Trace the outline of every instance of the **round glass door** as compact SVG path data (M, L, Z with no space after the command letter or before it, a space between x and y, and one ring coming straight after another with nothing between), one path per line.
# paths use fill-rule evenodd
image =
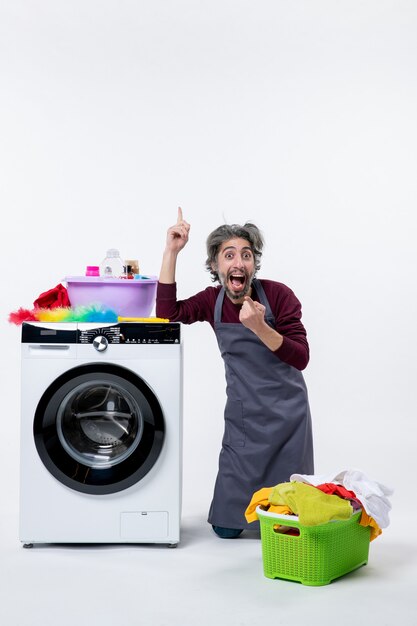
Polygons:
M96 364L76 368L59 377L45 392L37 408L34 423L34 434L36 447L43 462L49 471L64 484L79 491L97 494L113 493L124 489L140 480L154 465L163 445L164 433L164 422L161 408L154 394L142 379L129 370L114 365Z

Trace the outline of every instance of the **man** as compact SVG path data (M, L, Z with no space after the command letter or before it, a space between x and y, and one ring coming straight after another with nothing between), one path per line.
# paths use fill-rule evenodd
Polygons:
M268 280L258 280L255 276L260 266L263 244L261 233L254 224L220 226L210 234L207 240L207 269L211 272L213 281L220 281L220 286L210 287L185 300L177 301L175 275L177 257L188 241L190 227L179 208L177 223L168 229L157 294L156 316L188 324L198 321L208 321L214 329L225 365L227 388L227 401L225 409L225 429L219 461L219 469L208 519L217 535L223 538L235 538L248 526L243 515L254 491L287 481L292 473L313 474L313 450L310 414L306 387L301 372L309 361L309 350L305 330L301 320L301 305L291 290L283 284Z

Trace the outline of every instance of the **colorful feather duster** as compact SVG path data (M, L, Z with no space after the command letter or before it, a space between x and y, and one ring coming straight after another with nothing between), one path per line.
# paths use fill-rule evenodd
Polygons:
M67 307L56 307L51 309L43 308L25 309L21 307L16 311L9 314L9 322L20 326L25 321L51 322L55 323L60 322L88 322L113 323L118 321L118 317L116 312L110 309L106 309L98 304L92 304L87 306Z

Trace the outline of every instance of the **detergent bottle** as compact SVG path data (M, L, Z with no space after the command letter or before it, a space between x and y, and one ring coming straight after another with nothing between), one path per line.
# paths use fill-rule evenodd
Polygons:
M124 265L119 253L118 249L108 249L106 255L100 266L100 276L106 278L119 278L124 277Z

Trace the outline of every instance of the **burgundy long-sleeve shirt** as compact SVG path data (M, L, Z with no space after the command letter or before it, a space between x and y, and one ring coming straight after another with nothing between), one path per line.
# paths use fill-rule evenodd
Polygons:
M260 279L275 319L275 329L283 336L284 340L280 348L274 352L279 359L299 370L303 370L307 366L309 359L309 348L305 329L301 321L301 304L291 289L281 283L264 279ZM181 322L185 324L191 324L198 321L208 321L214 329L214 308L221 286L209 287L189 298L184 300L177 300L176 293L176 283L168 284L158 283L156 303L156 316L163 318L167 318L172 322ZM235 304L226 296L224 300L222 311L222 323L240 323L239 316L241 304ZM251 297L254 301L259 301L258 294L253 286Z

